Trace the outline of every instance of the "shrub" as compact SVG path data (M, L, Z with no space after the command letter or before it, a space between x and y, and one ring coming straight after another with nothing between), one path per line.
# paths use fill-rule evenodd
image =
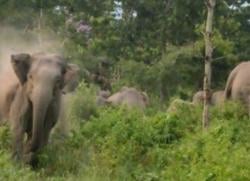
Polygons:
M250 124L248 116L242 106L236 103L228 102L223 106L211 108L211 123L207 132L203 132L201 128L201 107L191 106L186 101L175 100L172 104L174 107L174 111L166 112L159 112L147 115L135 110L127 110L122 107L118 108L108 108L98 109L96 114L90 117L88 121L78 124L78 129L74 129L68 138L61 140L52 139L49 145L40 153L40 163L39 168L35 172L26 167L21 167L15 163L10 162L9 147L9 138L7 128L0 129L0 161L1 171L0 180L35 180L33 179L51 180L151 180L250 180L249 164L250 158L249 154L250 146Z
M97 90L96 88L92 86L88 87L86 83L82 82L81 82L78 87L75 93L72 98L71 106L69 106L70 108L70 118L79 122L79 121L88 120L92 115L96 115L97 113L96 98L96 94Z

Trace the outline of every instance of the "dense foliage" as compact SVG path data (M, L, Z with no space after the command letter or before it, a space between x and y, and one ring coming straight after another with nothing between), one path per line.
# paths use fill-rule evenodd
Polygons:
M18 165L11 160L9 152L10 136L7 128L2 127L0 131L0 161L1 169L0 180L59 180L195 180L226 180L230 179L243 180L247 180L250 178L249 171L249 155L250 123L247 116L241 107L234 103L228 103L223 107L215 107L212 111L213 115L212 124L208 132L202 132L200 120L201 116L201 107L195 107L189 103L182 102L175 105L175 111L169 112L159 112L153 115L144 115L136 111L129 112L125 109L121 108L100 109L97 115L92 117L88 122L78 120L68 139L62 140L52 136L51 143L40 155L40 164L38 170L30 170L29 168Z
M11 159L11 137L8 127L0 127L0 180L94 180L139 180L143 181L172 180L250 180L249 172L250 124L249 119L240 105L229 102L224 106L212 108L212 115L211 126L205 134L201 128L201 107L196 107L188 102L195 91L202 87L203 76L204 46L203 36L206 10L204 1L184 0L81 0L25 0L21 1L13 0L0 0L0 58L5 53L6 48L19 50L24 47L38 47L38 51L58 51L63 54L72 62L77 63L81 68L81 76L82 80L72 98L69 114L67 118L70 122L70 133L68 137L63 139L55 134L51 137L49 145L39 154L40 163L36 171L16 162ZM223 89L229 72L240 61L249 59L250 53L250 0L218 0L215 13L215 30L213 34L214 48L214 56L212 78L212 89ZM148 93L150 100L150 107L143 113L137 110L129 111L123 108L97 107L95 103L96 94L100 88L90 75L98 73L105 77L112 87L111 91L114 92L123 86L133 86ZM21 41L21 46L16 46ZM184 99L179 101L174 98Z
M202 87L204 48L203 36L206 11L205 3L201 1L184 0L160 0L153 2L149 0L135 1L128 0L76 1L59 0L51 1L43 0L35 1L25 0L21 2L14 0L2 0L0 5L1 27L12 26L27 35L31 32L38 34L36 38L38 43L46 43L53 37L59 39L62 51L72 61L76 62L90 72L96 72L100 62L104 59L109 62L109 68L110 82L116 89L124 83L139 87L156 97L160 97L161 101L166 101L173 96L188 97L196 90ZM248 0L235 1L229 0L222 0L217 2L215 17L215 32L213 36L215 46L213 68L212 85L213 89L223 88L229 71L240 61L249 59L249 34L250 30L249 17L250 8ZM45 36L49 34L53 36Z

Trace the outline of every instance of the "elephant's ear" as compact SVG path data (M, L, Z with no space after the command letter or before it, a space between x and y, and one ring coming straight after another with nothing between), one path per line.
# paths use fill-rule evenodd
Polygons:
M62 91L62 93L66 93L73 92L77 86L79 82L79 75L80 69L78 65L74 64L68 64L66 68L66 71L64 75L64 85Z
M11 63L15 73L17 76L19 80L22 85L27 81L27 75L30 67L31 61L31 56L29 54L23 53L19 53L21 54L15 54L11 55Z

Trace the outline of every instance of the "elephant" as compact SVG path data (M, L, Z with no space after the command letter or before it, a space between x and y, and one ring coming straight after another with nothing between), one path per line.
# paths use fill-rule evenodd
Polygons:
M16 79L16 77L14 74L14 72L1 72L0 77L0 84L5 86L0 86L0 125L3 125L7 123L7 120L10 108L10 105L14 98L16 90L18 85L17 86L16 82L11 81Z
M195 93L192 99L193 104L198 105L203 103L204 101L204 91L199 91Z
M218 90L220 91L215 91L212 95L211 100L211 104L214 105L219 105L223 103L224 101L224 90Z
M61 137L59 138L64 138L68 136L68 134L70 131L70 126L71 128L69 117L69 110L71 102L70 100L72 100L73 93L66 93L68 94L64 94L61 96L60 107L59 114L57 123L56 124L52 130L52 134Z
M111 94L110 91L106 90L100 90L96 98L96 105L99 106L107 105L107 99L110 95Z
M229 100L229 99L237 101L239 101L248 109L249 115L250 113L250 73L249 75L250 69L250 61L246 61L237 65L231 72L228 77L226 85L224 94L225 96L225 100Z
M58 119L60 108L62 94L67 91L71 90L67 88L67 84L71 82L75 82L75 75L78 69L77 65L67 63L62 56L56 54L36 53L38 54L19 53L11 55L11 64L12 70L7 73L1 75L1 81L6 79L8 79L8 83L2 82L1 83L6 85L0 87L1 96L0 106L2 119L8 120L10 124L13 140L13 157L24 162L34 167L37 163L37 152L46 145L47 145L51 129L54 127Z
M63 94L65 94L69 93L74 92L79 83L80 79L80 69L77 65L73 64L69 64L69 65L73 71L66 76L69 76L65 78L66 80L65 85L62 91Z
M136 88L123 87L120 91L114 94L109 97L108 96L107 103L109 104L117 106L118 105L125 105L129 108L133 108L136 107L140 109L145 109L149 102L147 94L145 92L141 92L135 89Z
M70 79L68 77L68 80L71 80L65 84L62 94L60 104L60 109L57 123L53 129L52 132L61 136L66 137L68 134L70 130L70 126L71 127L69 123L70 122L69 117L69 111L68 111L70 107L71 101L70 101L74 95L74 92L78 85L80 80L80 71L79 67L73 64L70 64L74 70L69 76L71 76Z
M222 90L218 91L216 91L211 93L209 97L209 104L213 105L217 105L223 102L224 102L224 91ZM195 93L193 97L192 102L194 105L198 105L203 104L204 100L204 91L199 91Z

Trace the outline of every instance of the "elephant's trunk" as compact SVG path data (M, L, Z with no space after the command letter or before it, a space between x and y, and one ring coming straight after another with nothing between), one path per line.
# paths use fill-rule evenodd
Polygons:
M43 143L44 135L46 114L48 110L48 107L51 101L52 97L52 91L49 89L44 88L46 87L40 87L42 88L38 88L34 89L32 102L33 108L32 128L32 136L28 152L34 152L40 148Z

